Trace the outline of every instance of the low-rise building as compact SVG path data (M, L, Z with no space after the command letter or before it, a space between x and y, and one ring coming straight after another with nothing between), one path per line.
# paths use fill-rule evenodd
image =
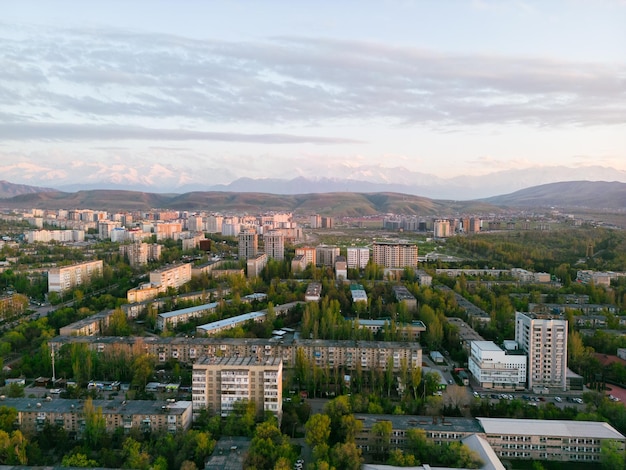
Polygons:
M322 283L312 282L307 287L305 294L305 302L318 302L321 297Z
M626 442L626 438L606 422L497 418L477 418L484 431L487 440L497 454L503 458L573 462L599 462L601 458L601 446L604 441L614 441L618 442L623 452Z
M188 322L192 319L201 317L216 310L219 304L217 301L210 303L187 308L158 314L157 319L157 329L164 331L170 328L175 328L178 323L184 323Z
M190 429L192 422L192 402L186 401L173 402L134 400L92 400L92 412L102 412L107 432L113 432L121 427L127 433L134 429L144 432L169 432L173 433L186 431ZM60 426L72 436L79 438L85 430L86 424L85 414L88 401L72 399L54 399L50 400L29 398L5 398L2 402L2 406L13 408L17 411L17 427L24 432L38 432L43 430L46 424Z
M523 351L513 350L504 350L491 341L471 341L470 356L468 360L468 368L473 378L479 386L488 389L505 389L522 390L526 388L527 364L527 358Z
M256 312L252 312L225 319L198 326L196 329L196 333L200 335L213 335L245 323L249 321L260 322L264 321L266 315L266 311L258 311Z
M89 336L98 335L105 331L105 329L109 327L111 317L113 316L114 310L106 310L108 311L103 311L60 328L59 335L68 336Z

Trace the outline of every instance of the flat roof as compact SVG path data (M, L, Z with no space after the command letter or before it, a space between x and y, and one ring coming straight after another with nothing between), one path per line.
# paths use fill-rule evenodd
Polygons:
M265 311L257 311L244 314L210 323L198 326L197 329L200 329L208 331L236 324L250 320L253 320L266 315Z
M472 341L472 346L475 346L474 345L483 351L502 351L502 349L492 341Z
M170 318L202 311L215 309L220 304L217 302L212 302L214 303L205 304L178 310L176 310L159 314L160 317L165 318Z
M626 438L609 424L604 422L561 420L518 419L500 418L477 418L484 430L486 434L544 436L607 439L626 440Z
M282 359L277 357L269 357L264 360L259 360L255 357L210 357L204 356L195 363L198 365L208 365L231 366L247 366L266 365L277 366L282 363Z
M474 418L450 417L441 418L443 417L404 415L354 414L355 418L363 423L364 429L370 429L376 423L382 421L390 421L394 429L401 429L420 428L429 431L450 431L470 434L483 432L480 425Z

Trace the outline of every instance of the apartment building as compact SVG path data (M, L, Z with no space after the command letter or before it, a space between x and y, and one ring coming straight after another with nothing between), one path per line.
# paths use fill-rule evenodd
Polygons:
M170 287L177 289L191 280L191 263L184 263L164 267L150 272L150 283L159 286L164 293Z
M335 263L337 257L340 256L340 248L336 246L320 245L315 248L316 252L316 266L322 266L333 267Z
M259 416L265 412L270 412L276 416L280 422L282 415L282 378L283 366L281 358L269 358L261 362L255 357L205 357L200 359L193 365L192 378L192 400L194 413L199 413L203 408L225 417L232 412L236 402L242 401L255 402Z
M111 433L122 427L125 433L129 433L133 428L142 432L166 432L175 433L189 430L192 423L192 402L186 401L171 402L136 400L93 400L93 409L102 411L107 432ZM66 399L59 399L49 400L34 398L4 398L1 405L13 408L17 411L17 425L20 430L27 433L42 431L47 424L60 426L73 437L80 438L86 428L85 409L86 400Z
M295 273L301 272L305 270L307 265L305 256L303 255L295 255L291 262L291 270L294 274Z
M283 233L277 230L273 230L264 234L263 238L264 242L265 253L268 257L281 261L283 260L285 256L284 237Z
M63 243L80 242L84 241L85 234L85 230L34 230L26 232L26 241L29 243L34 243L38 242L47 243L53 241L57 241Z
M515 339L519 346L528 356L527 373L528 371L527 386L530 390L539 387L555 388L565 391L566 387L568 321L560 319L555 319L548 316L516 312L515 321Z
M155 231L157 240L173 239L182 232L182 223L178 222L168 222L166 223L157 223L153 226Z
M91 350L101 354L116 352L124 352L130 355L147 353L154 357L160 365L172 359L188 364L202 357L256 357L259 362L269 358L280 358L285 367L293 367L300 348L306 357L319 366L343 367L353 371L359 363L362 370L385 369L391 356L394 370L400 370L404 361L410 367L420 367L422 362L422 349L418 343L369 341L289 339L250 339L207 337L198 335L194 337L133 337L59 336L48 341L48 345L58 351L64 344L83 343Z
M115 310L106 310L60 328L59 334L63 336L91 336L100 334L105 331L105 329L109 327L111 318Z
M417 310L417 300L413 294L411 294L407 287L403 285L397 285L393 287L393 292L396 299L399 303L404 304L409 311L413 311Z
M468 368L474 380L478 383L480 387L487 389L498 389L521 390L526 389L527 367L527 358L525 354L519 354L520 350L505 351L491 341L471 341L470 356L468 362Z
M116 228L120 228L122 223L108 220L102 220L98 222L98 238L102 240L111 239L111 232Z
M175 328L178 323L185 323L195 318L199 318L215 311L220 303L217 302L210 303L172 311L158 314L157 319L157 329L164 331L170 328Z
M446 238L451 236L451 232L450 221L445 219L439 219L434 221L434 238Z
M97 260L95 261L89 261L73 265L50 269L48 273L48 291L62 293L82 284L87 283L95 277L102 275L103 269L103 260Z
M410 323L394 323L393 328L398 331L402 340L409 341L418 341L422 333L426 331L426 325L421 321L417 320ZM392 323L390 320L376 319L357 319L359 320L354 320L355 328L364 328L370 331L374 334L385 331L386 328L392 328Z
M302 255L305 257L304 261L305 267L311 264L315 266L317 262L316 253L316 247L300 247L295 249L295 256Z
M17 316L21 315L25 312L29 305L28 297L22 294L13 294L0 297L0 319L8 319Z
M376 264L385 268L403 268L407 267L416 268L418 264L418 246L404 242L375 242L373 245L373 262Z
M345 256L338 256L335 260L335 267L334 265L336 280L344 280L348 279L347 270L347 264Z
M258 236L255 228L248 227L250 228L245 228L240 231L238 237L238 253L239 259L244 260L255 257L258 253Z
M196 331L197 335L211 335L219 333L226 330L234 328L249 321L260 322L264 321L266 315L266 311L260 311L256 312L252 312L220 320L206 324L197 326Z
M553 420L493 418L477 418L484 431L487 440L499 457L507 458L543 461L579 462L598 463L601 459L601 449L603 441L615 441L619 443L623 452L626 442L626 438L609 424L604 422Z
M149 261L160 260L161 255L162 246L158 244L151 244L136 242L131 244L123 245L119 247L120 254L128 258L130 266L135 267L146 265Z
M265 253L261 253L254 256L250 257L246 260L247 274L247 278L254 278L259 276L264 268L267 264L268 260L268 255Z
M367 265L370 259L370 252L369 248L363 247L347 247L347 267L353 269L364 269Z

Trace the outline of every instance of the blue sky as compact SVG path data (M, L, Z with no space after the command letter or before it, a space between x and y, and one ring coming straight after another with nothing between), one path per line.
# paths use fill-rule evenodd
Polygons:
M224 2L184 1L4 2L0 25L0 104L0 178L11 182L55 186L76 183L97 184L102 181L173 188L188 185L227 183L239 177L293 178L301 175L363 179L390 178L399 171L416 179L421 173L446 178L533 167L602 165L626 172L626 2L618 0L524 1L468 1Z

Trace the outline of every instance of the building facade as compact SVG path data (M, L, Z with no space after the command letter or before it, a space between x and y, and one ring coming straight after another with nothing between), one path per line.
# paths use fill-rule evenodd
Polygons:
M471 341L470 356L468 360L468 368L473 378L482 388L491 389L498 389L521 390L526 388L527 368L527 359L526 355L518 354L509 354L491 341Z
M194 413L199 413L203 408L225 417L232 412L237 402L254 402L259 415L265 412L270 412L276 416L280 422L282 415L282 378L283 366L281 358L269 358L261 362L255 357L205 357L200 359L193 365L192 378L192 399Z
M527 354L528 360L527 369L528 375L527 380L528 388L545 387L566 391L568 324L567 320L556 319L546 316L516 312L515 321L515 339L520 348Z
M48 274L48 288L49 292L56 292L63 293L75 287L91 281L94 277L103 275L103 260L97 260L95 261L89 261L73 265L51 269Z
M270 258L282 261L285 256L284 237L283 233L277 230L273 230L268 232L263 236L265 247L265 254Z
M239 259L244 260L255 257L258 253L258 235L255 228L244 228L239 232L238 239L238 253Z
M406 268L404 267L416 268L418 264L418 249L417 245L406 243L396 242L375 242L373 245L373 262L376 264L385 268Z
M364 269L367 265L370 259L370 252L369 248L363 247L347 247L347 267L353 269Z

